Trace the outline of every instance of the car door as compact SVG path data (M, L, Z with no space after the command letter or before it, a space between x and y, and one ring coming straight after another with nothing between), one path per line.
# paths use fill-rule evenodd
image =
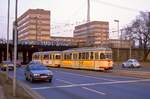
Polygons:
M128 63L128 67L131 67L132 66L132 62L131 59Z
M130 60L126 62L126 67L130 67L130 63L131 64Z

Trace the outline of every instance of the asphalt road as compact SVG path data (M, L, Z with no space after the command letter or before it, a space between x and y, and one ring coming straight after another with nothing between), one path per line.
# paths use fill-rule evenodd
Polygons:
M31 83L25 80L24 76L24 72L23 68L18 68L17 71L17 79L29 85L32 89L36 91L47 99L150 99L150 79L146 79L138 78L128 77L113 75L112 76L113 72L103 73L104 72L88 71L84 72L83 70L79 70L61 69L56 68L50 69L53 71L54 77L52 83L47 82L43 82L39 81L34 83ZM14 72L10 72L10 75L14 74L12 73Z

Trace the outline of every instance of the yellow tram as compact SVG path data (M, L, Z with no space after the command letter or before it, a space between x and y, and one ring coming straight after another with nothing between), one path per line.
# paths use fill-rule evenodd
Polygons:
M47 66L58 67L60 67L61 61L61 52L59 51L47 51L43 52L35 52L32 56L32 60L38 61L43 64Z
M42 63L47 66L59 67L70 68L82 69L97 70L109 70L113 68L112 52L111 48L102 48L100 47L96 48L90 47L92 48L76 48L63 51L54 51L38 52L34 53L32 58L34 59L32 60L36 60Z
M112 50L109 48L78 48L76 49L66 50L62 52L62 58L61 67L75 68L82 69L100 70L108 70L113 68L112 54Z

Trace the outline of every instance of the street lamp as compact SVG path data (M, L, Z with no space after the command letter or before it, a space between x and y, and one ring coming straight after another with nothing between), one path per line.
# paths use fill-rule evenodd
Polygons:
M15 26L14 40L14 70L13 83L13 96L16 96L16 66L17 52L17 14L18 4L18 0L16 0L15 9L15 21L14 28Z
M114 20L114 22L116 22L117 23L117 29L118 29L117 31L118 31L118 40L119 40L119 20ZM119 61L119 56L121 56L119 55L119 43L118 42L117 59ZM118 41L119 42L119 41Z
M7 20L7 62L9 59L9 25L10 11L10 0L8 0L8 7ZM7 81L8 79L8 65L7 63L6 73Z

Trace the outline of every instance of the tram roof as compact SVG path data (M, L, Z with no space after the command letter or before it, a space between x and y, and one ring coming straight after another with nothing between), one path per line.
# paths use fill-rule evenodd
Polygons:
M36 52L33 54L40 55L38 54L42 54L55 53L61 53L61 51L44 51L42 52Z
M97 47L86 47L82 48L75 48L67 50L63 51L65 52L76 51L82 52L83 51L107 51L105 50L109 51L110 50L111 52L112 49L111 48Z

